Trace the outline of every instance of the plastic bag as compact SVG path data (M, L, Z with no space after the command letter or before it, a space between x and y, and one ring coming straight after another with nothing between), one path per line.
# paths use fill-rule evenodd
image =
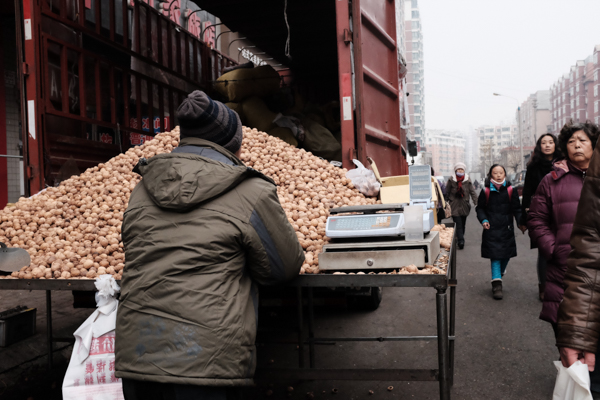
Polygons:
M552 400L593 400L590 390L590 379L587 365L577 361L568 368L565 368L560 361L555 361L554 364L558 371Z
M115 328L118 302L114 296L121 290L111 275L101 275L95 283L97 289L96 298L97 308L92 314L74 333L76 340L62 387L63 399L68 400L88 399L99 400L123 400L122 380L115 376Z
M346 178L350 179L355 187L359 191L366 196L370 197L374 197L378 195L381 185L377 180L374 172L364 167L364 165L359 161L353 158L353 161L357 168L349 171L346 174Z

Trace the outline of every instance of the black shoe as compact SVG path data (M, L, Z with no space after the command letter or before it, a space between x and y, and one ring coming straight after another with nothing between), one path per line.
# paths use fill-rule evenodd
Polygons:
M459 242L458 244L458 248L460 249L464 249L464 242Z
M502 285L502 281L500 280L494 280L496 281L492 281L492 288L493 298L497 300L501 300L503 298Z

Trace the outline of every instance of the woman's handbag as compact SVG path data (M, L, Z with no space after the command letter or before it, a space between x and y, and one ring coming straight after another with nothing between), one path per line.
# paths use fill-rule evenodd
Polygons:
M439 205L441 200L442 207L438 209L437 213L438 219L438 223L441 223L441 220L445 218L449 218L452 216L452 212L450 204L445 199L441 191L439 183L434 177L435 181L434 184L438 200Z

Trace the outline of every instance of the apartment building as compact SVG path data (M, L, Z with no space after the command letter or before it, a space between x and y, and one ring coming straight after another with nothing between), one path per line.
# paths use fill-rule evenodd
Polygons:
M600 120L600 45L596 45L592 54L585 59L577 61L570 69L571 70L558 79L550 88L550 95L552 126L553 133L558 134L563 126L571 120L578 122L582 122L589 120L599 124Z
M523 146L534 146L537 140L542 134L553 132L550 96L550 90L541 90L532 94L522 103L520 112L521 124L520 126L523 139ZM518 136L516 145L520 145Z
M426 136L426 142L427 152L431 154L431 164L435 171L436 176L442 175L446 176L454 174L453 167L458 162L465 162L466 140L466 136L463 132L439 130L428 130Z
M418 0L405 0L405 7L404 11L405 23L405 33L406 59L408 72L407 77L408 107L409 105L410 126L413 136L421 148L424 148L426 143L425 126L424 66L423 57L423 43L421 22L418 4Z

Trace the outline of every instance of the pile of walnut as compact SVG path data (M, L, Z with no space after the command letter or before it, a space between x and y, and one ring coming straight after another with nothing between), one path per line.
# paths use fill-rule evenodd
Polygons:
M444 224L440 224L435 226L430 230L434 231L438 231L440 240L440 246L444 248L449 251L451 247L454 229L455 228L447 228Z
M321 159L302 149L298 149L276 138L255 129L245 128L241 159L246 165L260 171L274 180L278 187L279 200L305 252L306 259L300 273L319 273L318 256L327 240L325 233L326 222L330 208L352 205L360 205L375 204L377 200L363 196L345 176L347 170L336 167L325 160Z
M58 187L50 187L30 198L22 198L16 203L0 211L0 241L11 247L25 248L31 256L31 264L8 277L26 279L66 279L95 278L99 275L112 274L117 280L122 278L125 258L120 234L123 216L132 190L140 180L140 176L131 171L141 157L149 158L157 154L170 152L179 142L179 132L177 128L171 132L161 133L152 140L115 157L105 163L89 169L82 174L61 182Z
M93 279L100 275L113 274L117 280L122 277L125 260L121 238L121 225L131 192L141 177L131 171L141 157L149 158L157 154L170 152L179 144L179 129L159 134L153 139L84 172L29 198L24 198L0 211L0 241L11 247L25 248L31 256L31 264L3 279ZM362 195L345 176L346 170L336 167L304 150L291 146L279 139L257 130L244 127L241 159L248 165L270 177L277 183L279 199L307 256L300 273L319 273L318 256L327 239L325 235L325 224L330 208L348 205L376 204L376 200ZM428 268L431 273L440 273Z

